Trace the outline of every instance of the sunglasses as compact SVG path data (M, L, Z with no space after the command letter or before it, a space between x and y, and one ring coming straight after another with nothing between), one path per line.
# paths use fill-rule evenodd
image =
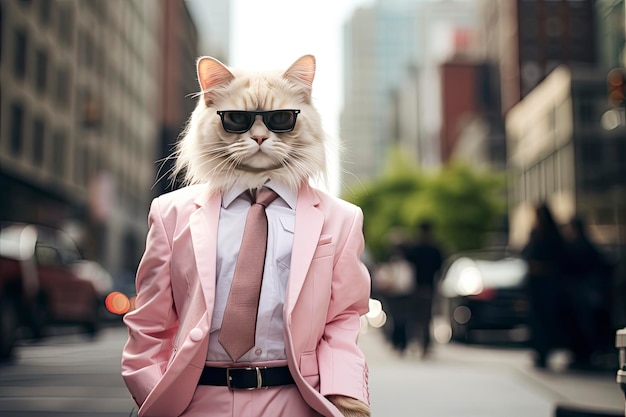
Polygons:
M230 133L244 133L250 129L253 125L257 115L260 115L266 127L271 131L275 133L283 133L292 131L295 127L297 116L301 110L289 109L282 110L260 111L247 111L235 110L217 111L217 114L220 116L224 130Z

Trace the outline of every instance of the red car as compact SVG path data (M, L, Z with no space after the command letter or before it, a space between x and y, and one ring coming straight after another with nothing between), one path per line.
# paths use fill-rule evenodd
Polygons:
M28 329L33 337L43 337L48 326L66 324L79 324L93 337L98 331L102 299L94 281L78 275L79 271L77 267L83 260L76 246L70 237L60 230L31 224L13 223L1 223L0 228L0 358L6 358L10 356L21 329Z

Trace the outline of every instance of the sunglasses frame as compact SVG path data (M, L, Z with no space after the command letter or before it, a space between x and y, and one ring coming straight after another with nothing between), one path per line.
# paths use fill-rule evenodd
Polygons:
M222 124L222 126L226 132L240 134L247 132L251 129L256 119L257 114L261 116L263 122L267 129L275 133L286 133L294 130L297 120L297 115L302 111L298 109L276 109L278 110L260 111L232 110L221 110L216 112L220 117ZM244 130L235 130L227 128L224 122L225 113L244 113L252 115L249 126ZM292 112L294 120L293 125L290 129L274 129L268 126L268 117L272 114L278 112Z

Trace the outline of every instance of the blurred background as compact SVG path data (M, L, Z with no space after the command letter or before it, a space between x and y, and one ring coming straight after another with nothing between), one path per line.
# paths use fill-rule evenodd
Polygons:
M73 237L85 258L98 262L118 280L131 279L143 250L150 199L168 189L169 154L195 104L197 56L211 55L230 65L263 69L284 67L303 54L315 53L319 68L313 93L331 139L339 138L346 151L333 157L337 168L329 189L363 206L367 217L366 236L377 258L384 256L384 235L393 226L415 228L423 217L434 217L449 252L493 245L523 246L532 225L533 206L547 201L561 223L575 215L584 215L594 239L612 253L620 264L626 235L626 147L623 105L624 1L409 0L347 1L332 11L319 2L304 2L298 11L287 0L270 2L203 0L175 1L1 0L0 104L0 187L4 194L0 220L42 224L63 229ZM370 191L378 186L399 196L391 208L375 207L377 195ZM616 68L618 81L610 85L609 72ZM623 290L623 273L615 278ZM435 196L432 188L447 191ZM617 319L625 325L622 310Z
M611 266L602 278L607 288L603 300L609 333L626 326L626 132L624 105L626 91L625 0L354 0L329 3L322 1L184 0L0 0L0 214L0 256L0 305L1 323L0 353L8 355L25 324L36 336L47 322L78 322L95 334L99 321L131 308L128 300L118 301L111 293L133 294L134 273L143 252L150 200L173 187L168 175L171 151L195 105L197 56L210 55L229 65L252 69L284 68L303 54L314 53L319 63L313 93L330 139L344 148L331 156L332 175L328 190L364 208L367 249L364 258L375 277L379 266L388 262L399 239L411 244L424 222L430 223L443 260L435 277L433 309L447 331L434 331L436 338L467 340L468 302L489 302L490 311L513 330L528 323L528 301L509 296L506 309L495 308L495 291L523 286L528 264L508 261L521 258L535 222L535 207L547 204L559 228L576 218L584 219L589 238ZM480 289L461 292L443 284L457 259L507 261L496 274L517 276L507 283L489 284L482 263ZM75 293L77 282L91 282L91 287ZM393 302L380 290L385 310ZM63 290L54 289L64 275L67 283ZM77 299L89 300L79 309Z

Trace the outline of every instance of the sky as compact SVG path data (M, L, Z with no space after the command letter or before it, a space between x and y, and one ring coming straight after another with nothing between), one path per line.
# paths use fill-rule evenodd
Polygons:
M356 8L372 4L373 0L231 0L230 57L228 65L244 69L255 70L286 69L301 56L312 53L316 58L317 69L313 87L313 101L321 115L324 128L331 138L339 138L339 119L342 103L342 84L343 70L342 66L343 44L342 27ZM203 18L211 15L210 3L220 0L187 0L196 23L202 25ZM200 34L206 33L202 27L198 29ZM331 184L331 192L335 186Z
M358 5L372 3L364 0L263 0L231 0L233 22L231 33L231 58L233 66L255 69L269 69L286 68L302 55L313 54L316 58L317 68L313 88L314 103L322 115L324 126L329 134L336 137L338 133L338 120L342 99L342 57L343 51L342 26Z

